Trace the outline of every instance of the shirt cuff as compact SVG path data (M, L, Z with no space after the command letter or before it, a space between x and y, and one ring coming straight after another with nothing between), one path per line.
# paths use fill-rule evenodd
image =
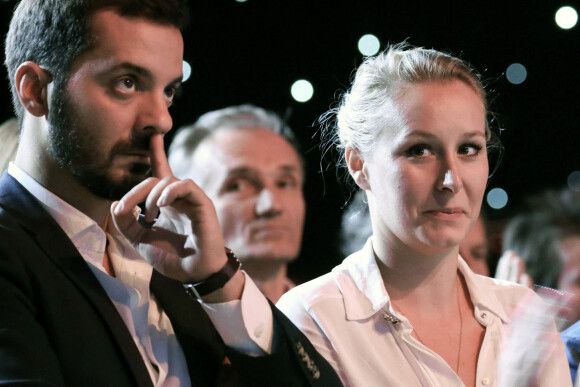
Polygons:
M273 338L273 315L268 301L248 275L242 271L245 276L245 283L241 299L222 303L201 303L215 327L227 346L251 356L259 356L271 353Z

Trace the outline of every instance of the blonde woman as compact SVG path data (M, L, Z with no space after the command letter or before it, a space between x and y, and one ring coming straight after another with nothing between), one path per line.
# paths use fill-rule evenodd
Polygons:
M489 173L487 149L491 136L487 123L486 94L478 75L463 61L441 52L398 45L364 62L358 70L352 86L337 109L335 141L355 183L366 192L373 232L363 249L349 256L329 274L291 290L277 304L306 335L335 368L346 386L494 386L496 379L495 366L502 339L517 303L527 295L535 296L529 288L476 275L459 255L459 245L477 220ZM538 369L537 385L568 386L571 381L562 345L554 328L550 326L549 337L554 343L544 354L543 364Z

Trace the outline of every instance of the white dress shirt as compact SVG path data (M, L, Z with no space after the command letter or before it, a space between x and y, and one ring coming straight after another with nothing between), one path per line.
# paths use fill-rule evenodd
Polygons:
M11 163L7 171L35 197L69 237L110 298L131 334L149 372L154 386L187 386L191 385L184 354L178 342L168 316L157 304L154 295L150 294L149 287L153 269L115 228L110 221L106 233L90 218L43 187L15 164ZM271 349L273 329L273 317L266 299L247 275L241 301L237 300L222 304L202 304L226 344L244 353L255 355L269 353ZM116 276L112 277L107 273L103 265L103 259L106 247L109 254ZM110 244L107 249L107 238Z
M434 386L443 387L464 386L463 382L442 357L425 346L411 335L413 328L407 318L393 308L381 277L374 255L370 238L363 249L351 255L326 275L292 289L281 298L277 305L306 335L322 355L327 359L337 372L345 386ZM475 317L486 329L477 365L476 386L491 386L495 384L496 361L505 327L509 323L511 313L520 299L531 290L515 284L499 281L474 274L460 256L458 266L465 279L475 311ZM563 347L554 326L555 350L545 354L547 360L541 372L538 386L569 386L571 382ZM400 321L393 325L392 319Z

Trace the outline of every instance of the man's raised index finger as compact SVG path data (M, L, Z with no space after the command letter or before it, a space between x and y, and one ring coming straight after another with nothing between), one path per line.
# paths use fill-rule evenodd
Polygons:
M168 161L164 148L163 136L160 134L155 134L151 136L150 143L151 164L152 172L152 176L161 179L173 175L170 167Z

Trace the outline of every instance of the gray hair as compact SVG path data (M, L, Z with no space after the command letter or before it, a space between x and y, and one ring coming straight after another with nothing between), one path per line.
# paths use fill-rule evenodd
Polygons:
M436 50L413 47L405 43L400 43L389 47L384 51L373 57L366 58L356 72L351 88L342 97L338 107L324 114L321 118L323 126L323 147L327 150L332 147L336 147L342 155L346 146L352 146L364 155L373 151L377 139L386 128L404 128L405 121L395 102L398 95L409 85L423 82L455 79L463 81L479 95L487 112L486 92L478 74L465 62L448 54ZM492 134L486 124L486 134L489 140ZM344 157L341 157L339 164L344 164Z
M199 117L195 123L180 128L174 137L168 152L168 159L175 176L185 178L189 168L188 161L202 141L207 138L218 130L233 130L241 128L257 126L265 128L279 134L287 140L297 152L299 158L303 163L293 132L279 116L273 112L250 104L232 106L208 112Z

